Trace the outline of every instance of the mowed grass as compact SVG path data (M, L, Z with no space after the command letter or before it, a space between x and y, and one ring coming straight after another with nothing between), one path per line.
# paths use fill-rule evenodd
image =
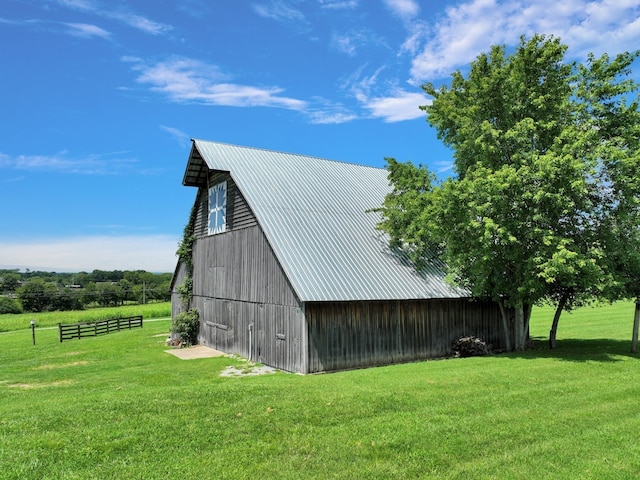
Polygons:
M199 478L216 479L421 479L636 479L640 471L640 361L630 350L634 304L622 303L611 306L582 309L562 318L558 336L560 349L549 351L544 340L553 314L552 309L535 309L531 334L538 339L536 350L481 358L440 360L311 376L282 373L252 377L229 378L218 375L228 365L240 365L240 359L220 358L183 361L165 353L163 334L169 331L169 321L146 322L143 328L97 337L58 343L56 330L39 330L33 347L29 329L0 335L0 478L33 479L135 479Z
M16 314L0 314L0 332L12 331L20 329L31 328L31 320L34 320L37 328L55 326L59 323L69 323L90 322L118 317L126 317L130 316L143 315L144 319L167 317L171 316L171 302L161 302L142 305L135 304L118 307L110 307L92 308L84 310L74 311L60 311Z

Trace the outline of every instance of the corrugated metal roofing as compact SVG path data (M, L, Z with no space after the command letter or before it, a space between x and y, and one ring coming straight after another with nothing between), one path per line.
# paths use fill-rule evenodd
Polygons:
M293 287L302 301L339 301L467 297L467 291L453 288L445 282L443 270L433 265L418 273L406 256L390 250L387 237L375 228L380 219L379 214L367 210L379 207L390 188L385 169L327 160L308 156L257 149L195 139L184 183L190 185L201 173L198 165L203 159L209 169L229 172L254 213Z

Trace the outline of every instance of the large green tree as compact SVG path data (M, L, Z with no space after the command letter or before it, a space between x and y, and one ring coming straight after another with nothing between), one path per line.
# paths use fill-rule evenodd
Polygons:
M467 78L460 72L454 73L449 87L422 86L434 101L422 108L443 142L453 150L455 175L439 184L426 168L388 159L389 178L394 188L381 209L383 217L380 227L389 233L394 244L405 247L419 264L437 255L447 262L452 281L469 289L475 296L492 298L502 306L508 348L525 349L531 305L546 299L557 301L558 312L595 295L618 297L629 295L631 282L625 280L632 258L627 249L638 246L638 186L637 103L624 96L635 90L635 83L624 78L637 54L622 54L612 61L590 57L586 66L564 61L566 47L556 38L537 35L528 40L524 38L510 56L504 46L495 46L472 62ZM507 314L513 308L515 319Z

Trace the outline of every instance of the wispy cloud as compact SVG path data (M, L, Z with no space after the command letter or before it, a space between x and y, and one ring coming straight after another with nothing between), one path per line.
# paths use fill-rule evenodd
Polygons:
M189 145L190 137L188 134L176 128L163 125L160 125L160 128L171 135L179 144L181 147L185 147Z
M364 116L368 118L379 118L386 122L390 123L415 119L425 116L418 106L429 104L429 98L420 91L411 92L382 80L386 67L380 67L372 74L367 76L362 73L367 66L363 66L345 80L343 88L348 91L355 97L361 108L367 112Z
M22 240L18 241L0 240L0 265L18 268L43 269L54 271L90 271L94 269L113 270L132 270L141 269L153 272L173 272L176 262L177 239L170 235L126 235L124 236L94 236L42 239L37 241Z
M395 15L405 20L413 18L417 16L420 12L420 8L418 2L411 0L384 0L384 3L391 12Z
M111 32L92 24L83 23L61 22L37 19L15 20L0 18L0 24L5 24L14 26L27 28L36 31L40 31L59 33L70 35L81 38L101 38L107 40L111 40L112 36Z
M386 97L368 98L363 100L364 107L368 109L374 118L380 118L389 123L416 119L424 116L424 112L419 109L419 106L428 104L430 101L424 94L412 92L408 92L403 90L399 90Z
M332 47L339 52L343 53L349 56L355 56L356 50L357 37L353 35L345 34L340 34L334 33L331 38L330 43Z
M107 8L103 8L99 2L88 0L58 0L59 4L68 8L88 13L104 18L118 21L143 32L154 35L161 35L170 31L174 28L169 25L155 21L124 8L115 9Z
M98 175L117 174L131 171L138 163L137 159L126 156L121 152L106 154L90 154L73 158L66 150L52 155L20 155L12 156L0 152L0 168L19 170L54 171L69 173L91 175Z
M153 21L145 17L129 12L109 11L111 12L103 12L104 16L106 16L118 20L131 27L152 35L161 35L170 31L174 28L169 25Z
M303 13L299 10L289 5L289 3L284 0L273 0L268 4L254 4L253 7L254 11L260 16L266 18L289 24L300 26L308 23Z
M97 37L109 40L111 39L111 33L97 26L83 23L66 23L65 25L69 28L68 33L74 36L85 38Z
M319 5L320 3L321 8L337 10L355 9L358 6L359 2L358 0L319 0Z
M515 45L522 34L528 36L539 33L557 36L569 47L571 54L584 57L589 50L597 54L604 53L605 47L611 54L634 48L629 46L640 44L640 3L635 0L614 1L610 0L569 0L561 2L554 0L543 0L532 2L521 0L470 0L445 9L445 16L433 25L433 33L413 60L411 75L414 83L448 76L455 70L470 63L481 52L486 51L494 44Z
M228 76L222 73L218 67L193 59L176 57L165 61L151 64L147 64L135 59L123 58L124 61L133 62L133 69L139 73L137 81L142 84L149 84L152 90L166 95L171 101L179 103L202 103L211 105L245 107L276 107L299 111L303 110L307 107L307 102L282 95L285 89L278 87L269 87L245 85L227 82Z

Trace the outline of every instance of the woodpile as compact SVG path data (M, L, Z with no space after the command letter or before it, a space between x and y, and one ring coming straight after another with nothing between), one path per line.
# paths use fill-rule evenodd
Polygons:
M463 336L453 342L452 349L456 357L461 357L484 356L492 354L492 345L480 338L473 336Z

